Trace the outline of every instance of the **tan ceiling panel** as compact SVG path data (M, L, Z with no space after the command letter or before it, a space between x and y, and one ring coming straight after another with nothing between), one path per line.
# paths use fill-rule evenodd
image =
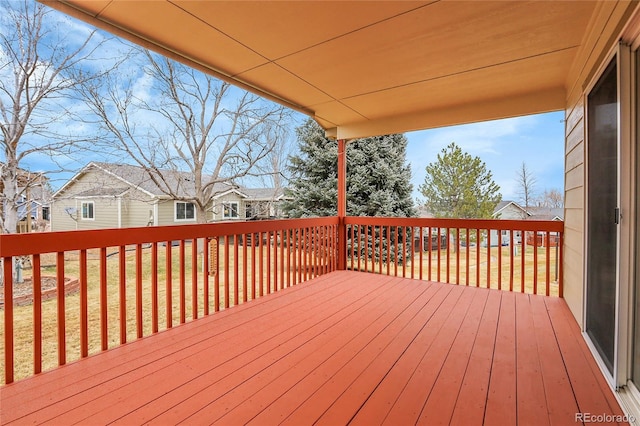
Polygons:
M360 133L398 131L456 123L456 113L462 122L538 112L551 108L563 108L561 99L568 73L596 10L596 1L429 1L418 2L388 1L192 1L175 0L137 1L41 0L53 7L138 43L145 45L254 92L316 117L325 128L333 128L333 134L353 136Z
M87 2L80 0L81 1L75 0L69 0L68 3L76 6L80 3L84 10L88 12L92 15L95 16L101 12L112 0L95 0L91 2Z
M268 63L236 76L238 79L243 81L252 86L259 87L267 90L277 96L285 97L304 106L329 102L332 98L280 67L272 63Z
M204 63L224 73L232 75L264 63L265 59L199 20L194 20L192 16L168 2L150 1L114 1L109 4L98 17L123 28L134 28L139 36L162 46L174 52L180 52L184 56L197 62Z
M327 121L340 124L356 121L360 121L366 119L353 110L337 101L332 101L327 103L314 106L315 116Z
M378 1L373 5L364 6L359 1L190 1L174 0L175 4L204 20L228 35L243 42L247 46L272 60L282 57L374 23L419 7L432 1Z
M493 68L487 68L467 73L458 74L437 79L342 100L344 104L352 108L370 120L374 120L393 115L407 114L416 111L446 108L463 103L478 102L484 99L499 98L553 88L562 87L561 81L570 66L577 47L574 49L503 65Z
M296 74L305 76L306 80L338 99L415 82L508 62L578 45L582 37L583 28L589 18L593 5L586 2L439 2L277 61L281 65ZM567 13L582 25L567 26Z

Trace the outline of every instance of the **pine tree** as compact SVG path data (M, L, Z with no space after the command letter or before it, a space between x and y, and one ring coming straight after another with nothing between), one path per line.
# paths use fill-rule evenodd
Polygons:
M437 160L426 167L425 183L419 187L426 201L426 206L435 217L456 218L490 218L497 204L501 199L500 188L493 180L491 172L487 170L485 163L477 157L472 157L453 142L438 154Z
M382 216L405 217L416 216L411 196L410 167L406 162L406 150L407 140L404 135L396 134L354 140L347 143L347 214L353 216ZM329 216L337 214L337 142L326 138L322 129L311 119L297 130L300 155L291 156L289 168L292 176L288 193L291 200L285 204L285 211L292 217Z
M403 135L395 134L354 140L347 143L347 214L352 216L410 217L416 215L411 196L412 187L410 183L411 171L406 161L407 138ZM337 215L337 142L326 138L322 129L313 120L309 120L297 130L300 155L291 156L289 168L292 176L287 194L292 199L284 205L285 211L292 217L328 216ZM410 249L411 237L409 231L406 237L407 244L405 247L394 245L395 241L405 241L402 229L383 229L382 242L379 228L366 230L367 234L360 234L363 230L356 228L353 234L360 251L359 256L384 262L389 260L403 264ZM351 232L347 244L347 252L351 253L352 249ZM387 241L391 242L388 248Z

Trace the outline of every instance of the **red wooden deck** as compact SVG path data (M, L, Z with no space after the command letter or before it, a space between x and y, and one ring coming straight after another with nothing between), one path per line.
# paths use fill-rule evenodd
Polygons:
M114 422L122 424L161 423L213 424L382 424L575 424L575 412L623 415L615 397L606 384L580 334L579 328L562 299L435 283L356 272L333 272L301 285L128 344L1 388L0 423L102 424Z

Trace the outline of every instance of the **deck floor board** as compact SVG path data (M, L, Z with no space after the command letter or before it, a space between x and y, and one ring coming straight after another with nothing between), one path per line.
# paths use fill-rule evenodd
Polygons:
M48 423L119 424L310 424L538 424L574 424L576 412L623 414L599 370L565 302L561 299L413 280L358 272L334 272L296 286L0 388L0 424Z

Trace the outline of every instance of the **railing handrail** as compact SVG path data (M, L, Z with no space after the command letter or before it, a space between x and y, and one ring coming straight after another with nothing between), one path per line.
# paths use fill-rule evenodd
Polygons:
M449 228L453 229L457 228L507 230L524 231L537 231L564 232L564 221L538 220L482 219L465 219L431 218L393 217L375 217L347 216L345 219L345 224L362 225L403 226L416 227Z
M83 230L25 234L0 234L0 258L29 255L117 246L123 246L141 243L150 243L189 239L262 232L268 232L339 224L336 216L295 219L284 219L257 221L244 221L181 225L92 230Z

